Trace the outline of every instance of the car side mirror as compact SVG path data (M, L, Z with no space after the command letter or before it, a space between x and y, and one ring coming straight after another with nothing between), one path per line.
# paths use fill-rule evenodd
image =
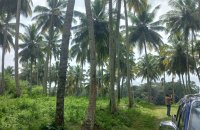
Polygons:
M177 130L177 127L174 122L170 121L164 121L160 123L160 125L159 130Z

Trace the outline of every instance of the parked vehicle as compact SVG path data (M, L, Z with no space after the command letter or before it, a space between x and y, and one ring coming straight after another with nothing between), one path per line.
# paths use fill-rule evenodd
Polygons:
M179 106L178 109L177 114L172 116L172 120L170 121L164 121L160 123L160 125L159 130L200 130L200 94L190 94L192 95L187 95L182 98L179 102Z

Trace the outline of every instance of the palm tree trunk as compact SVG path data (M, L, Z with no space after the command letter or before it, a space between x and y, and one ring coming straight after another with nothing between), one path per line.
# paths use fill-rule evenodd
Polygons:
M64 30L62 37L61 51L60 58L60 65L58 74L59 76L58 83L57 96L56 105L56 109L55 122L57 126L59 126L63 127L64 125L64 99L65 91L66 79L66 75L68 59L68 51L70 38L71 32L70 34L72 20L73 16L73 12L75 3L75 0L69 0L67 5L67 9L65 17L64 26L65 29Z
M183 74L181 74L182 78L182 81L184 89L184 94L186 94L186 90L185 85L184 78Z
M113 12L112 6L113 2L112 4L112 0L109 0L109 65L110 69L109 67L110 73L110 109L111 113L115 113L117 110L115 98L115 88L114 90L115 84L115 45L113 37L113 18L112 14L113 16L112 10Z
M147 85L149 89L149 93L148 97L149 103L151 100L151 90L150 79L148 78L150 78L148 74L149 74L149 63L148 56L146 43L144 41L145 54L147 67Z
M20 91L19 80L18 61L18 46L19 32L20 18L21 3L21 0L18 0L17 6L16 21L16 26L15 41L15 77L16 91L16 96L19 97L20 97L21 93Z
M120 76L121 76L119 71L118 69L118 73L117 77L118 75L117 80L117 89L118 95L117 93L118 99L118 105L119 105L121 97L121 92L120 79L121 81Z
M51 85L52 81L51 80L51 62L52 56L50 54L50 58L49 61L50 59L49 70L49 95L51 95Z
M123 75L122 77L121 90L121 97L125 96L124 95L123 93L124 89L123 91L124 87L124 79L125 79Z
M6 45L7 43L6 44L7 39L7 35L8 25L8 21L6 18L6 24L4 32L3 49L2 47L2 75L1 82L0 91L0 95L2 95L4 93L5 89L5 85L4 72L4 68L5 54ZM8 16L7 17L8 19Z
M48 81L49 69L49 63L51 56L50 55L52 40L50 40L48 44L47 51L47 55L45 64L44 73L44 79L43 83L44 91L43 89L44 94L48 95L47 94L47 85ZM50 25L49 34L52 38L53 37L53 33L54 29L53 31L53 26L52 15L51 17L51 21Z
M117 44L117 83L118 97L118 105L120 102L120 98L121 100L120 93L120 77L121 79L120 75L121 77L120 72L120 45L119 47L120 41L119 29L120 23L121 9L121 0L118 0L117 3L117 16L116 31L116 41L115 41Z
M81 68L80 81L79 80L80 84L80 86L79 86L81 90L83 78L84 76L83 71L84 73L83 62L82 60L81 62Z
M5 45L4 47L5 42L3 43L2 54L2 75L1 82L0 91L0 95L2 95L4 93L5 89L5 85L4 72L4 63L5 59L4 61L5 55Z
M104 88L104 76L103 78L104 74L104 69L103 65L104 66L102 61L101 68L101 83L102 85L101 96L105 95L103 93L103 88L104 90L103 86Z
M78 97L79 93L78 91L80 90L78 90L79 88L78 89L79 83L79 79L77 77L75 83L75 88L74 95Z
M189 39L185 38L186 47L186 51L187 55L186 58L187 70L187 74L188 78L187 76L188 80L188 92L191 93L190 82L190 76L189 63L189 49L188 40Z
M48 66L49 58L49 54L47 51L46 61L45 62L44 73L43 86L43 92L46 96L47 94L47 85L48 71Z
M39 84L39 69L38 65L36 65L37 69L37 73L36 71L37 75L36 76L37 84L38 86Z
M100 77L101 73L101 66L100 61L98 67L99 67L98 74L98 90L100 91L97 91L97 96L100 96L101 94L101 88L102 90L101 81L101 75Z
M127 50L126 58L127 72L127 84L128 90L129 104L129 108L132 108L133 104L133 96L130 84L130 78L131 74L130 76L131 69L130 64L129 60L130 61L129 57L130 47L128 39L129 35L128 37L128 22L127 9L127 5L126 0L124 0L124 5L125 15L125 19L126 33L126 52Z
M32 70L33 66L33 58L31 58L30 71L30 95L32 95L32 86L33 78L32 74L33 68Z
M186 93L189 94L188 83L187 73L185 73L185 77L186 85Z
M95 127L95 119L96 101L97 90L96 85L96 54L95 49L96 51L95 42L94 27L94 23L92 14L91 5L91 1L89 0L85 0L85 5L87 18L87 22L89 34L89 40L90 58L90 89L89 102L86 115L86 118L83 124L82 129L85 130L93 130Z

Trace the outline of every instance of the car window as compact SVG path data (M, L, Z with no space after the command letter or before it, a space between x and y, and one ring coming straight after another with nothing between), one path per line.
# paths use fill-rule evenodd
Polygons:
M200 126L200 101L197 101L193 103L192 106L190 117L189 126L189 130L199 130Z

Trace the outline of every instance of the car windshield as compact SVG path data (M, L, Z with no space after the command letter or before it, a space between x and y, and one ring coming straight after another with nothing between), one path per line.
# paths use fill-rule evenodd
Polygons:
M200 101L197 101L193 103L192 106L190 117L189 126L189 130L199 130L200 126Z

